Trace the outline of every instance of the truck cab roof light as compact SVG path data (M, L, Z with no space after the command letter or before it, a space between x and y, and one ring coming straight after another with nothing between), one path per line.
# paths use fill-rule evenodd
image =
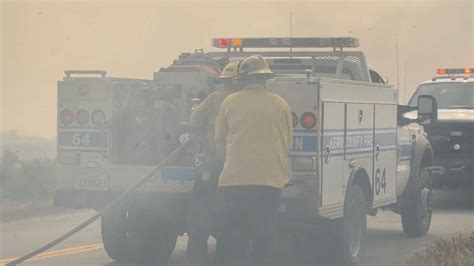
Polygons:
M447 75L464 74L469 74L474 73L474 68L438 68L437 70L437 74L442 75Z
M334 38L331 37L327 38L218 38L212 39L212 46L216 48L286 48L352 48L359 47L359 39L351 37L336 37Z

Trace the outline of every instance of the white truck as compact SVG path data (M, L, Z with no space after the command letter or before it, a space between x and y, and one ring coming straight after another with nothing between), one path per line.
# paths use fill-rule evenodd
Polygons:
M169 67L154 73L154 80L135 82L123 79L95 78L67 78L59 82L58 102L58 157L63 156L68 160L59 160L58 187L56 193L56 203L61 206L98 209L119 193L127 189L152 167L172 147L176 147L178 138L185 130L179 126L188 119L191 99L207 94L213 79L227 62L242 59L250 55L259 54L266 58L276 77L268 85L268 89L280 95L289 103L293 113L294 141L290 156L290 181L283 191L281 208L282 226L312 231L317 225L328 224L334 229L332 239L340 258L349 263L358 261L364 249L367 215L375 215L380 207L390 209L400 214L404 231L408 236L422 236L428 231L431 220L432 193L430 168L433 163L432 149L423 132L423 127L416 123L431 123L437 119L436 102L432 96L419 95L417 107L398 106L398 89L385 84L377 72L368 68L364 54L359 51L346 51L342 49L359 47L356 38L219 38L212 41L213 47L226 50L205 53L201 50L191 54L183 54ZM186 232L185 216L195 173L193 155L190 151L177 162L164 168L159 176L136 193L132 200L102 217L102 235L106 251L114 259L120 261L152 260L162 262L167 260L175 247L177 236ZM144 132L163 131L161 142L136 137L134 148L126 150L127 156L117 154L128 141L116 140L124 128L129 130L127 136L138 134L135 129L137 123L143 126ZM109 112L102 117L98 126L76 123L81 109L92 113L94 108L108 108ZM102 129L100 149L94 149L83 143L86 134ZM137 101L136 92L143 94L143 100L148 99L132 112L123 107ZM127 117L136 124L116 126L118 117ZM155 151L141 156L132 156L137 150L155 147ZM403 113L418 110L418 117L409 120ZM91 94L80 102L76 96L90 90ZM153 123L147 119L153 116L164 119ZM63 120L65 108L71 111ZM116 161L112 155L125 159ZM71 99L70 91L77 91ZM253 51L245 51L249 48L258 48ZM103 96L103 103L96 99ZM163 97L152 96L151 92ZM149 116L142 110L149 110ZM73 153L62 154L67 150Z
M425 130L428 134L428 138L433 147L434 156L433 179L433 184L434 188L456 188L473 189L474 179L474 68L437 68L437 75L430 80L422 82L412 96L408 104L410 106L416 106L418 95L431 95L437 99L439 114L438 121L425 127Z

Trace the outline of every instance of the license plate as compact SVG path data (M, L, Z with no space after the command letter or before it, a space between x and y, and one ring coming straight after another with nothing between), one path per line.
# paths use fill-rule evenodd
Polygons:
M107 190L108 188L108 177L102 176L98 177L81 177L79 178L79 182L77 186L78 189L97 190Z

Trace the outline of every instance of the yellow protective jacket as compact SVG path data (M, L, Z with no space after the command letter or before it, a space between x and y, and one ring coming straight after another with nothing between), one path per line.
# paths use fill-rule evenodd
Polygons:
M225 142L226 158L223 170L219 178L218 187L244 185L263 185L281 189L288 183L288 155L292 140L292 114L289 106L283 98L268 91L263 85L252 85L227 97L221 106L215 122L215 135L217 144Z
M219 108L224 100L231 92L230 90L217 89L213 93L209 94L196 108L191 114L190 125L197 141L202 146L203 160L203 167L209 169L211 162L217 159L224 159L224 152L222 146L220 151L216 151L214 132L215 124L215 120Z

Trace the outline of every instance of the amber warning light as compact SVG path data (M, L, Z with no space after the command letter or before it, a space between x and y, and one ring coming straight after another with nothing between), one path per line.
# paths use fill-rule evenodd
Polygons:
M453 69L445 68L438 68L437 70L437 74L440 75L444 75L461 74L469 74L474 73L474 68L451 68Z

